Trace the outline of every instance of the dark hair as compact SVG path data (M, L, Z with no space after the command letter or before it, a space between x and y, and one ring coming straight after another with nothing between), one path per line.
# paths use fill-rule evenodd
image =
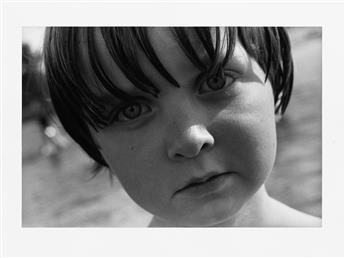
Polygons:
M81 54L80 47L82 38L86 43L87 55L92 71L99 82L101 87L117 98L125 100L131 99L130 95L122 90L110 79L102 66L95 36L96 27L50 27L46 29L44 47L44 61L47 81L51 98L57 114L63 126L70 135L99 165L108 167L106 163L93 140L88 126L92 126L96 130L107 126L108 121L104 114L104 107L98 96L90 88L83 74L84 69L82 64L84 59ZM211 28L199 27L193 28L175 27L170 29L181 48L192 63L201 71L208 72L213 71L224 65L231 56L237 38L239 40L249 55L255 59L261 67L272 84L275 103L275 112L283 114L289 102L293 81L293 63L290 48L289 38L284 28L278 27L226 27L224 33L227 45L227 50L224 58L220 56L221 45L221 28ZM144 73L139 63L136 51L140 48L152 64L163 77L175 87L179 87L177 82L164 67L157 56L153 47L150 42L147 27L101 27L99 29L111 57L127 78L138 88L157 97L160 91ZM192 37L198 39L208 57L208 61L202 60L191 40Z

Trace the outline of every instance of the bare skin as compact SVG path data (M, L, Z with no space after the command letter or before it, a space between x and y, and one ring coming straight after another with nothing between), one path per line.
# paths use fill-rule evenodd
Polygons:
M227 220L212 226L213 227L321 227L322 223L321 219L299 211L288 206L280 202L269 196L264 186L263 186L243 208L233 217ZM181 227L181 225L176 224L172 224L168 221L154 216L150 222L149 227ZM251 215L255 213L255 217Z

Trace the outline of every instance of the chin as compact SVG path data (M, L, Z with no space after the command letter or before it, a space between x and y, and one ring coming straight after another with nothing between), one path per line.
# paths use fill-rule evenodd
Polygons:
M191 213L184 217L184 219L180 221L180 225L188 227L213 227L223 223L230 220L235 217L238 211L240 210L241 206L240 204L232 205L222 203L218 205L211 205L205 206L200 210Z

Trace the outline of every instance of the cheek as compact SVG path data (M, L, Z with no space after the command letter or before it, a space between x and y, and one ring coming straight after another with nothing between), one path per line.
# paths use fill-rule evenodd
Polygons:
M113 172L117 175L121 182L131 182L133 178L137 178L139 176L132 172L132 167L137 165L139 166L142 164L138 164L138 156L137 154L138 150L138 146L131 144L123 144L121 140L117 137L112 137L111 134L102 134L99 138L99 143L101 147L101 152L103 156Z
M125 135L110 133L105 133L100 136L100 140L101 152L110 167L120 180L123 185L131 188L131 184L138 184L135 182L145 180L149 181L150 174L146 172L152 163L152 158L153 156L152 151L154 143L152 142L143 142L139 139L146 139L143 137L137 137L132 134L130 138Z
M149 211L153 212L162 208L169 197L170 188L168 183L169 181L169 175L166 174L168 170L163 163L158 161L164 159L159 155L163 155L161 148L162 144L159 141L160 137L152 137L132 133L130 137L126 134L113 134L110 132L101 134L98 136L102 154L112 170L116 175L129 196L139 205Z
M216 117L215 122L218 126L218 130L217 135L223 140L219 142L223 149L222 153L227 153L229 160L234 163L234 166L243 172L243 175L249 179L262 182L268 175L272 169L275 158L276 150L276 133L273 95L268 84L265 88L252 86L252 89L258 89L257 91L253 90L245 95L246 97L242 99L240 98L233 102ZM225 152L224 148L228 149Z

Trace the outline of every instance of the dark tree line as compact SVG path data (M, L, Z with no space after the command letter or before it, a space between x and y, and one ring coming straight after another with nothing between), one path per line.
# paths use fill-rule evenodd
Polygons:
M48 116L52 111L52 106L50 100L48 96L48 90L44 75L44 72L42 68L42 56L40 52L33 52L28 44L23 44L22 47L22 114L23 122L32 119L38 119L43 116Z

